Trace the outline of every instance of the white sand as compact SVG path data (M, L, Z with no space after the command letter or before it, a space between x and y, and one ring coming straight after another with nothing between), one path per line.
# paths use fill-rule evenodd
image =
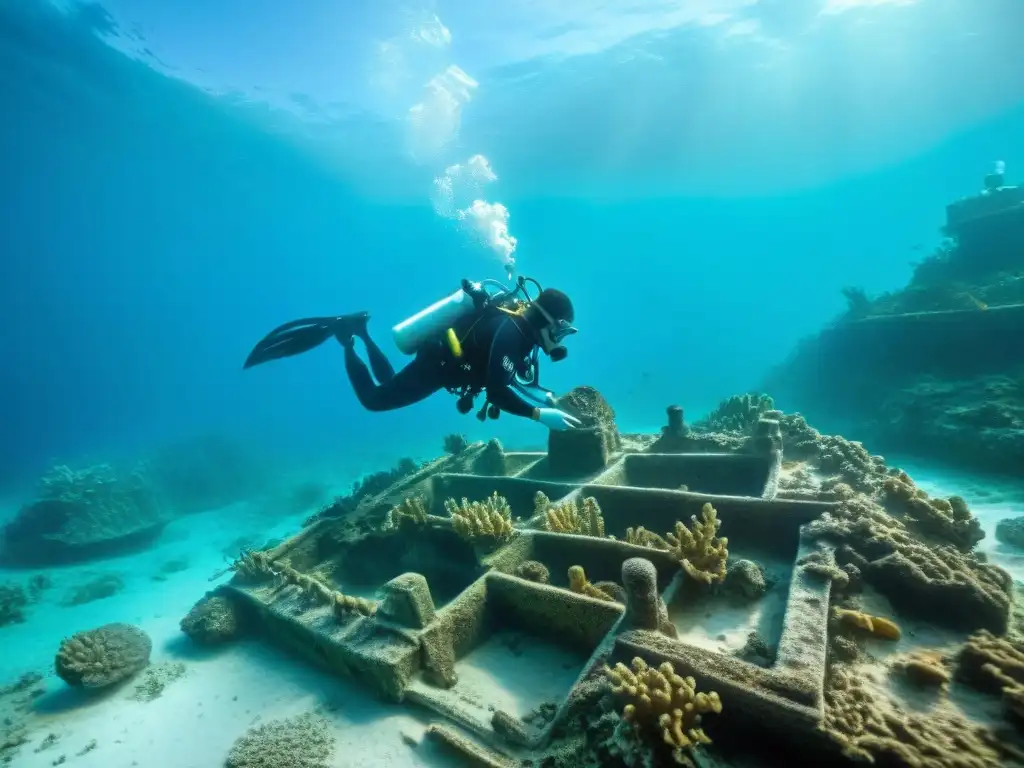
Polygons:
M323 712L339 741L332 766L417 766L446 765L427 744L415 749L403 741L403 733L417 742L422 736L425 721L415 708L378 701L365 688L290 657L258 639L239 641L212 652L196 649L180 631L178 622L204 593L215 586L207 578L227 565L220 550L244 533L272 539L296 531L304 515L277 522L255 508L240 506L176 520L158 546L142 554L48 572L55 584L40 603L30 607L27 622L0 628L0 685L32 670L46 675L46 693L36 703L43 718L13 763L20 768L48 768L61 754L75 768L144 766L148 768L214 768L221 765L233 742L252 725L317 709ZM184 677L170 683L159 698L145 703L134 700L135 687L142 675L106 696L90 698L68 687L52 672L54 654L63 637L114 620L140 625L153 639L152 663L181 662L187 666ZM76 607L58 606L68 590L92 573L118 573L125 580L125 589L115 596ZM155 582L151 578L165 561L186 557L190 568ZM3 571L0 580L25 580L33 571ZM38 753L34 751L51 731L60 738L56 744ZM95 739L96 748L82 756L76 754Z
M753 560L764 567L769 580L775 579L768 591L760 598L748 599L703 592L695 599L680 593L668 608L670 619L677 629L679 639L684 643L714 651L729 653L742 649L746 644L750 633L755 630L769 646L776 647L780 640L788 596L793 564L776 557L731 551L730 558Z
M529 635L522 635L512 632L501 632L492 636L456 664L459 681L451 693L468 702L473 702L485 709L489 707L503 711L520 719L545 702L561 703L567 696L586 662L585 657Z

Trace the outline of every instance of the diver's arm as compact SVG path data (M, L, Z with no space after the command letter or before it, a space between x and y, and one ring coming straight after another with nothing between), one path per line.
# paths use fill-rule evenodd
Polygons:
M533 401L543 406L553 405L557 397L554 392L538 385L531 385L523 384L514 380L512 385L521 396L528 400Z
M511 319L505 319L499 327L492 342L487 364L486 385L487 399L503 411L516 415L537 420L539 407L526 398L525 394L515 382L515 371L522 356L523 336L522 332Z

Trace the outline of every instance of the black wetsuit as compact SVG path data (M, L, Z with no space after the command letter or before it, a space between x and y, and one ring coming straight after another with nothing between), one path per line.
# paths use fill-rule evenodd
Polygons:
M421 401L441 389L467 386L486 392L487 401L511 414L527 417L543 402L532 403L521 394L523 388L514 384L516 373L524 374L536 342L525 318L490 309L469 316L456 324L454 330L461 343L462 355L456 359L445 340L430 341L405 368L396 373L384 354L368 335L361 337L365 344L373 375L355 351L352 341L344 341L346 370L356 395L362 405L370 411L394 410ZM537 398L543 398L548 391L538 387L530 387Z

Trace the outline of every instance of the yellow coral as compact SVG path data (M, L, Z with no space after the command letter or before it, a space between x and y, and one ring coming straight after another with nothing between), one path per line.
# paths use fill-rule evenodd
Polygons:
M574 534L604 538L605 534L605 526L601 510L596 500L590 496L582 501L582 510L575 500L570 500L548 508L545 513L546 529L553 532Z
M449 513L454 530L462 537L468 539L489 539L501 541L509 537L513 532L511 510L505 498L495 492L484 502L470 502L464 497L459 505L452 499L445 500L445 509Z
M343 594L324 582L320 577L302 573L289 565L282 563L273 563L277 574L285 583L295 585L307 595L320 603L331 605L336 618L341 619L353 612L366 616L371 616L376 612L377 604L373 601L351 597Z
M717 511L709 502L702 506L701 520L692 515L692 531L680 522L676 523L674 532L667 534L666 538L674 555L679 559L681 565L690 577L698 581L709 584L720 582L725 578L727 571L728 549L728 539L724 537L718 538L717 533L722 521L717 519Z
M697 693L694 678L677 676L671 663L666 661L656 669L649 667L643 659L637 657L632 660L632 669L619 662L612 668L605 666L602 670L610 683L612 692L629 700L622 710L622 718L640 728L659 730L663 741L673 748L673 756L677 763L685 764L689 762L686 752L701 744L709 744L710 740L700 727L702 716L709 712L720 713L723 708L717 692Z
M604 591L590 583L582 566L574 565L569 568L568 573L569 582L571 591L601 600L610 601L614 601L614 598Z
M625 540L628 544L647 547L660 550L669 550L671 546L659 535L647 530L642 526L635 529L631 527L627 529Z
M888 640L899 640L902 632L896 623L883 617L871 616L860 611L837 608L834 612L834 616L841 624L866 631L876 638Z
M428 516L424 500L419 496L405 498L400 504L393 507L388 513L383 528L387 531L399 530L422 527L427 523Z

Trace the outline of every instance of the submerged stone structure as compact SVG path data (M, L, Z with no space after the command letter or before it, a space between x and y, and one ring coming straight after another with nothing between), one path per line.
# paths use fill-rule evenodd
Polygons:
M603 446L575 467L553 457L563 446L553 442L550 452L505 452L498 443L477 444L419 467L342 517L324 514L274 549L244 553L234 565L235 576L214 595L236 605L248 628L336 674L355 679L384 698L433 713L428 735L476 766L692 764L717 744L728 752L768 744L817 764L839 764L864 743L836 720L838 647L858 656L855 633L870 625L878 638L899 636L897 623L857 610L856 590L904 583L883 564L886 556L843 528L851 498L883 500L885 479L897 476L856 444L818 435L799 418L779 413L769 400L738 400L720 409L729 429L681 428L673 410L661 436L620 435L609 418L581 438ZM743 648L730 649L697 631L709 616L756 611L765 615ZM971 619L966 610L955 617L959 628L992 626L994 611L1008 617L1011 587L993 576L990 612ZM503 681L520 691L526 680L545 681L531 712L494 693ZM968 569L950 582L950 589L963 591L966 580L989 578L962 556L944 567ZM907 507L908 494L890 489L891 498ZM737 576L726 579L730 562L736 562ZM565 681L556 696L550 681ZM919 557L904 546L899 557ZM947 508L934 499L935 516Z

